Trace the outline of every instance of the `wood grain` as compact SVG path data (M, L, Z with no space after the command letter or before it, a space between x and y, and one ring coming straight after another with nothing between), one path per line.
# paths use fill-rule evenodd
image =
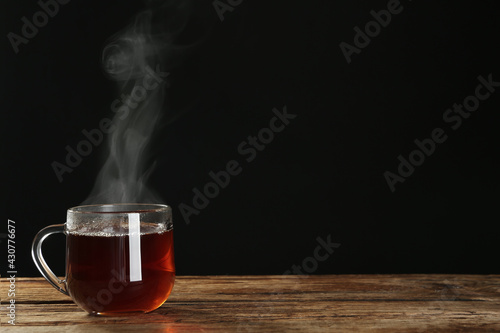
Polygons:
M177 277L175 287L169 299L163 306L152 313L132 316L104 317L92 316L81 310L66 296L57 291L41 278L18 278L16 282L16 326L8 325L5 302L8 286L7 280L2 278L1 285L2 304L0 309L2 332L16 331L45 332L65 331L78 332L135 332L145 330L152 332L289 332L496 332L500 332L500 275L329 275L325 276L189 276Z

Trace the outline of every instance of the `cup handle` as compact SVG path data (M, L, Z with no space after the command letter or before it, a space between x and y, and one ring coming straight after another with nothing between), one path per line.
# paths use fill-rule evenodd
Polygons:
M43 257L42 252L42 243L49 235L57 233L64 233L65 229L65 224L60 224L56 225L53 225L46 227L38 232L33 241L31 253L35 264L38 269L47 281L55 288L62 293L69 296L69 294L67 291L66 281L58 278L52 271L47 264Z

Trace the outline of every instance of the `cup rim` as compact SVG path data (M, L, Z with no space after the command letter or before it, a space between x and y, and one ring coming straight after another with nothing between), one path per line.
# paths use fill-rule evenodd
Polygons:
M116 214L139 213L167 212L171 210L170 206L164 204L148 203L116 203L114 204L96 204L75 206L68 209L68 213L75 214ZM105 207L119 207L122 206L144 206L144 209L119 209L111 211L105 211L95 210L91 208L96 207L102 208Z

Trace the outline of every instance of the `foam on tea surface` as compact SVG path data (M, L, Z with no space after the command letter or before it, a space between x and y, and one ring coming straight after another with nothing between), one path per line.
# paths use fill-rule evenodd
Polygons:
M111 221L108 220L104 221L94 221L78 225L74 230L66 230L67 234L98 237L114 237L127 236L131 234L135 234L135 232L130 233L130 227L128 222L123 220L117 221ZM172 227L164 224L146 223L141 221L140 226L140 235L153 234L160 234L172 230Z

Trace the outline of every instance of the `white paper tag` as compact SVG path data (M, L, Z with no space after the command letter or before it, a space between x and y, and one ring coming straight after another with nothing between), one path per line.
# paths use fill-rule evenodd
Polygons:
M130 260L129 264L130 270L130 282L138 281L142 281L141 256L141 244L140 221L140 217L139 213L128 213L129 227L129 256Z

